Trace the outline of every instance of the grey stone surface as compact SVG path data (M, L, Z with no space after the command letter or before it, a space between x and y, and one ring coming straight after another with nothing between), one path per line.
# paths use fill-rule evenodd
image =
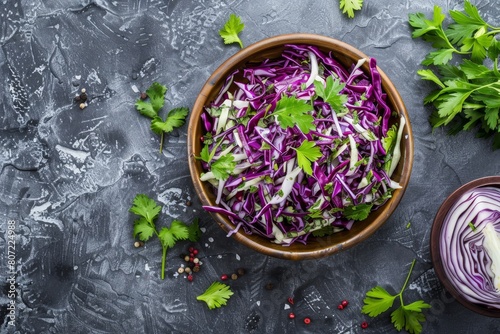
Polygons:
M16 222L16 326L8 326L8 293L0 295L0 333L391 333L395 332L388 315L372 320L360 313L364 292L376 285L399 290L412 260L418 259L406 297L430 302L424 333L500 333L498 320L477 315L458 304L445 292L434 274L429 251L429 236L433 218L442 200L457 187L477 177L499 174L500 151L492 152L488 140L475 139L471 132L449 137L443 129L432 131L427 120L431 108L423 106L422 99L433 88L415 74L430 46L421 40L413 40L407 21L409 12L431 13L433 5L462 9L462 0L389 1L366 0L363 9L351 20L341 14L337 0L267 1L230 0L170 1L147 0L45 1L0 0L0 253L2 288L7 293L7 221ZM374 58L398 88L410 113L415 139L415 161L410 185L398 209L385 225L363 244L322 260L290 262L255 253L225 235L203 211L194 192L187 167L186 126L166 137L164 153L158 154L159 139L150 132L148 121L138 115L133 107L138 94L156 80L168 85L167 107L192 106L204 82L222 61L239 50L237 45L224 45L217 33L231 12L240 15L246 27L241 36L246 45L274 35L296 32L318 33L348 42ZM197 245L204 265L193 283L175 274L187 243L169 251L166 280L159 280L161 248L154 239L139 249L133 247L131 201L137 193L147 193L163 205L162 220L165 224L175 218L187 221L199 216L204 233ZM230 273L240 267L246 268L247 274L231 284L235 293L225 308L209 310L194 298L223 273ZM474 1L488 20L500 27L498 3L490 0ZM92 101L81 111L72 98L84 87ZM343 298L350 301L348 308L340 312L336 307ZM295 304L288 310L287 297L294 296ZM359 327L364 319L371 324L365 331ZM287 318L291 309L298 317L293 321ZM306 315L313 320L308 326L301 321ZM271 291L264 288L269 282L275 286Z

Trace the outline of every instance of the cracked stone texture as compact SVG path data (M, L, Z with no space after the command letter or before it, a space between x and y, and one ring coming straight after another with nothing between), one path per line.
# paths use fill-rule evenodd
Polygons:
M413 40L407 21L408 13L421 12L430 14L435 3L447 9L462 9L462 0L391 1L370 0L352 20L342 15L335 0L283 1L208 0L38 1L5 0L0 2L0 196L0 261L2 290L6 292L6 221L16 221L17 298L15 327L8 325L6 315L7 295L0 295L0 332L10 333L360 333L360 323L367 319L371 326L362 333L396 333L387 314L371 321L360 313L364 292L376 285L398 290L414 257L417 261L406 296L411 299L423 299L432 305L423 328L426 333L500 333L498 321L472 313L456 302L444 290L433 272L428 243L432 221L441 202L457 187L475 178L499 174L500 151L492 152L488 141L474 138L470 132L449 137L443 129L432 131L427 120L430 111L421 100L433 88L415 74L430 46L421 40ZM185 126L166 137L163 154L158 154L159 139L151 133L148 123L133 110L136 97L155 80L168 85L167 107L192 106L203 83L222 61L239 50L236 45L224 45L217 33L231 12L239 14L246 26L241 36L246 45L272 35L296 32L318 33L348 42L374 58L398 88L410 113L415 139L415 160L411 181L402 202L389 221L366 242L334 256L315 261L289 262L255 253L226 236L202 210L191 183L187 167ZM147 193L163 205L163 222L176 218L187 221L199 216L204 233L197 246L204 265L191 285L182 275L175 277L185 245L169 250L166 280L159 280L161 249L155 240L136 250L133 245L130 203L137 193ZM240 267L247 268L247 274L231 284L235 293L225 308L211 311L195 299L215 279ZM499 8L494 0L474 1L488 21L499 27ZM91 98L88 107L81 111L72 99L84 87ZM336 307L342 299L349 299L349 307L340 313ZM314 320L308 327L301 322L306 315ZM298 316L294 322L287 318L290 309ZM296 302L291 307L285 300L293 295ZM270 291L264 287L271 282L275 287Z

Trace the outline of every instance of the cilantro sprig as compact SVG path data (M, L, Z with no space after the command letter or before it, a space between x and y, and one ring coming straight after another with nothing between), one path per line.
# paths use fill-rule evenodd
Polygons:
M361 10L361 9L363 5L363 0L340 0L339 6L343 13L348 15L347 16L350 18L354 18L355 12L354 14L355 9L356 11Z
M240 17L234 14L230 14L228 21L225 24L223 28L219 30L219 34L223 39L225 44L238 43L241 49L243 48L243 44L238 34L243 31L245 26L242 22Z
M421 63L428 68L417 71L418 75L424 80L432 81L439 88L424 99L424 103L434 105L435 109L430 117L430 122L433 127L449 126L449 134L455 134L462 130L468 130L477 129L477 137L493 137L493 149L500 149L500 73L498 69L498 58L500 54L500 41L496 38L500 33L500 27L495 27L486 22L481 16L477 7L466 0L463 11L455 10L450 10L449 15L454 22L445 28L444 24L446 17L441 7L436 5L431 19L422 13L409 14L409 24L413 29L412 38L422 38L431 43L434 48ZM456 66L449 64L455 55L459 55Z
M183 125L189 112L189 109L185 107L175 108L169 111L164 121L160 116L159 113L163 107L165 102L165 95L167 91L167 87L155 81L146 91L146 94L149 100L138 99L135 104L136 110L142 115L151 119L151 124L150 126L152 131L161 136L159 153L162 153L164 137L164 134L172 132L174 128L177 128Z
M423 309L430 308L430 305L421 300L416 301L410 304L405 304L402 295L407 285L416 261L414 258L404 284L402 288L398 294L392 295L388 292L383 287L377 286L368 291L364 300L364 305L361 311L371 317L375 317L389 310L393 305L395 300L399 299L401 305L391 313L391 320L395 328L400 331L404 328L407 332L414 334L420 334L422 330L422 324L425 320L425 315L422 313Z
M216 281L211 284L203 294L197 296L197 300L204 301L207 305L209 309L219 308L220 307L226 305L228 299L234 294L228 285L221 283Z
M144 194L137 194L133 201L133 204L129 211L139 216L134 223L133 236L145 242L149 240L153 235L157 236L162 246L162 256L161 279L165 278L165 269L167 253L168 249L173 247L180 240L188 240L195 242L199 239L201 232L196 218L190 226L178 220L172 220L170 227L163 227L158 232L155 222L161 210L161 206L158 206L156 202Z

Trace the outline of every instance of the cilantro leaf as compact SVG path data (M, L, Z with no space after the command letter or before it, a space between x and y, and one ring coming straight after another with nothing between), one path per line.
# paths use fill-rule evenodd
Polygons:
M392 306L396 296L393 296L380 286L376 286L370 290L366 293L366 297L363 302L364 302L364 306L362 308L361 312L368 315L371 317L375 317L384 312L388 310Z
M344 88L345 84L340 83L340 80L335 80L332 76L328 76L326 80L326 88L321 82L315 81L314 83L316 94L329 104L333 110L338 111L344 108L344 104L348 102L348 96L340 93Z
M300 100L293 96L289 97L284 95L277 103L274 111L271 115L275 116L278 122L283 129L297 125L301 131L305 134L309 133L310 130L314 129L314 117L308 113L313 109L305 100Z
M150 239L153 235L155 232L155 228L148 222L146 218L142 217L141 217L134 222L134 227L133 234L134 238L137 237L142 241L146 241Z
M311 163L319 159L322 155L321 151L314 141L304 140L299 147L294 149L297 154L297 160L298 166L302 168L303 171L309 175L312 175L312 170Z
M232 154L228 154L221 157L211 164L211 170L214 175L215 178L219 180L225 181L234 170L236 166L236 162L234 161L234 157Z
M234 294L228 285L221 283L216 281L211 284L204 293L195 298L200 301L204 301L207 305L209 309L214 309L226 305L228 299Z
M200 159L203 161L208 163L210 160L209 144L205 144L200 153Z
M163 246L167 248L172 248L178 240L183 240L187 239L189 235L189 231L187 226L182 222L178 220L174 220L171 224L170 228L164 227L159 232L158 236Z
M164 97L167 91L167 87L157 82L153 82L151 86L146 90L146 93L149 98L154 111L157 113L164 105L164 101L165 103Z
M223 28L218 32L223 39L225 44L238 43L240 46L240 48L243 48L243 44L241 40L238 35L244 29L244 25L241 20L241 17L235 15L235 14L231 14L228 20L225 24Z
M130 212L134 213L144 218L149 223L153 223L153 222L161 211L161 207L156 205L156 202L148 197L147 195L141 194L137 194L133 201L133 205L130 209Z
M159 110L163 107L164 103L164 96L167 90L167 87L158 83L159 82L154 82L146 91L149 101L138 99L135 104L137 111L143 115L149 118L154 118L158 116Z
M349 219L360 221L366 219L371 211L373 204L371 203L361 203L361 204L349 206L345 207L343 212L345 217Z
M150 102L144 101L140 99L136 101L135 106L137 111L144 116L151 118L157 117L157 113L153 108L153 107Z
M173 109L169 112L167 117L164 121L158 116L152 119L151 125L151 130L158 134L171 132L175 128L182 126L185 122L186 117L189 113L189 109L185 107L181 107Z
M354 10L361 10L361 9L363 5L363 0L340 0L340 8L342 11L342 13L347 14L349 18L354 18Z

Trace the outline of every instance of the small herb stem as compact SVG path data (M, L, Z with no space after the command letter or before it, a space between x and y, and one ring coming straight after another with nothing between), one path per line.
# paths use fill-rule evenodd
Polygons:
M161 155L162 151L164 138L164 134L162 130L160 137L161 137L160 140L160 147L159 152Z
M167 251L167 247L166 247L162 245L162 260L161 275L161 279L164 280L165 276L165 269L166 261Z
M413 269L416 262L416 259L413 259L410 269L407 276L404 284L401 290L398 295L399 295L400 301L402 306L404 305L403 301L402 296L403 291L405 290L408 283Z

